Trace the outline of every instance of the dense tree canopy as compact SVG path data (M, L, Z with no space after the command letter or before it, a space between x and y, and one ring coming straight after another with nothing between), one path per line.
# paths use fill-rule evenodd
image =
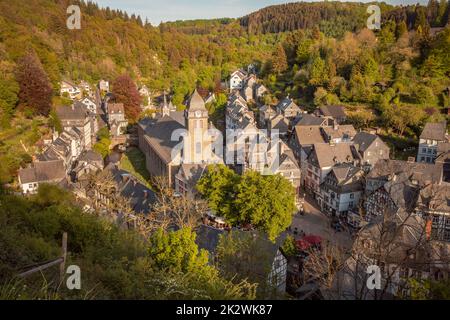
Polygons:
M217 166L209 166L207 173L203 175L198 184L197 188L202 195L207 199L210 206L216 213L224 217L234 225L241 225L250 224L259 229L267 233L271 240L275 240L279 234L287 228L292 223L292 217L295 212L295 192L291 183L283 177L279 175L272 175L264 176L254 171L247 171L241 177L228 168L223 165Z
M144 299L254 299L254 286L245 281L237 281L233 283L221 277L215 267L208 265L208 259L205 252L199 251L195 242L195 235L190 229L184 229L174 232L156 232L148 241L136 232L122 228L94 214L86 214L78 207L70 193L49 185L42 185L37 195L30 199L0 193L0 226L2 233L0 240L0 299L7 299ZM63 231L68 232L68 265L74 264L80 267L82 275L82 283L81 290L69 290L62 286L53 286L55 276L60 273L57 267L48 269L41 273L28 278L17 284L13 278L21 268L54 259L60 255L61 236Z

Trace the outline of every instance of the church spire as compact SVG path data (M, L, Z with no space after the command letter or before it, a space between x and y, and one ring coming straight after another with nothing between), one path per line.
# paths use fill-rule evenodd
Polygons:
M164 90L163 96L163 100L162 115L165 116L170 116L170 109L168 103L167 105L166 91Z
M190 112L193 111L207 111L204 100L203 99L198 92L197 89L195 89L189 101L188 105L188 109Z

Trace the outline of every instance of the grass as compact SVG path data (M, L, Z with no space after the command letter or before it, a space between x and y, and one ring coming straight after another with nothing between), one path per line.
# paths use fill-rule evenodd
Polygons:
M130 172L133 175L141 182L148 187L151 188L150 179L150 175L146 168L145 155L138 149L134 147L131 147L123 154L120 163L119 167L123 170Z

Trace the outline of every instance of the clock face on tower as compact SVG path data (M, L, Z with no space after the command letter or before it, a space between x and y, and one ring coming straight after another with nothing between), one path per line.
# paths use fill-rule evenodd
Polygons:
M200 111L196 111L195 114L196 117L199 118L202 116L202 112Z

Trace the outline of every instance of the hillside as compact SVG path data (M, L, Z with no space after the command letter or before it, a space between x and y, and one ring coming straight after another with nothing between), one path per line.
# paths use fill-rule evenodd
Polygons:
M252 286L245 282L234 284L222 278L216 268L209 265L206 251L199 250L195 242L195 234L188 229L183 229L170 233L157 233L147 238L135 231L126 230L99 216L82 212L70 193L48 185L42 185L38 194L29 199L6 194L0 189L0 253L0 300L7 299L89 299L239 299L252 299L254 291ZM68 233L68 260L66 266L75 265L80 266L81 276L81 290L68 290L64 280L60 285L58 281L59 267L55 266L22 279L15 277L21 272L28 270L33 266L59 257L61 250L61 239L63 231ZM172 245L173 241L181 241L177 246ZM158 252L152 251L151 247L158 247Z
M196 86L208 90L217 90L231 72L250 63L257 63L261 72L260 77L274 94L266 101L274 102L288 93L311 108L320 102L358 104L371 107L380 115L385 111L379 106L398 102L406 106L417 106L431 116L448 104L444 90L448 85L448 41L445 33L436 41L429 37L430 27L443 25L448 20L450 7L445 1L431 0L428 6L393 7L381 4L388 20L376 35L362 28L366 18L365 5L354 3L327 2L321 3L297 3L267 7L240 19L226 19L179 21L162 24L156 28L145 22L138 16L109 8L100 8L92 2L61 0L0 1L0 127L8 136L0 146L0 159L5 165L0 172L0 182L5 183L11 182L20 165L26 164L34 153L26 152L45 133L34 129L32 137L23 137L22 126L13 126L25 120L16 118L26 106L19 99L19 87L17 79L17 62L29 51L35 51L50 81L57 101L60 80L66 78L76 81L85 80L93 84L103 78L111 81L121 74L128 73L138 85L146 85L152 90L170 90L173 95L172 102L180 108L185 98ZM81 30L66 29L66 10L69 4L80 4L82 15ZM425 117L421 116L413 127L415 133ZM25 111L24 116L33 119L33 114ZM389 121L373 124L388 125ZM345 31L356 31L352 36Z
M257 11L245 16L240 19L240 24L244 27L251 33L259 34L262 33L274 33L299 30L300 29L311 29L316 26L328 36L342 36L346 31L355 32L360 30L365 27L368 15L366 11L369 4L365 3L335 2L307 3L303 2L292 3L270 6ZM411 30L423 14L427 19L431 26L440 27L448 23L449 15L448 9L442 9L442 5L436 0L432 0L427 7L419 6L412 6L396 7L382 3L377 3L380 7L382 15L382 20L385 24L388 20L392 20L396 22L405 21Z

